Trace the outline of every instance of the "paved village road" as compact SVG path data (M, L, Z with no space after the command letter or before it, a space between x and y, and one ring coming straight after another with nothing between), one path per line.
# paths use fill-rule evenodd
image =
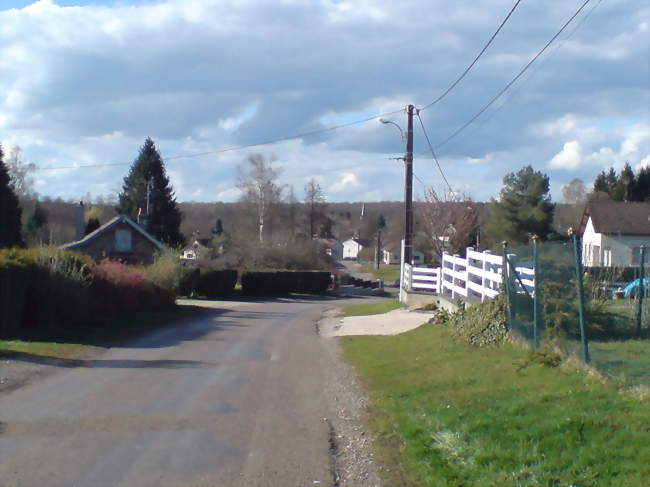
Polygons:
M0 397L0 486L24 487L183 486L326 486L333 485L326 406L322 384L327 360L314 325L324 308L335 304L318 300L282 299L261 302L213 302L219 308L186 323L169 326L85 362L80 368L63 365L61 371Z

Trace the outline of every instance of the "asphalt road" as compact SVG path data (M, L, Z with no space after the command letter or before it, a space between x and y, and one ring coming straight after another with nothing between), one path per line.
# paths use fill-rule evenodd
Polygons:
M333 486L332 464L323 377L329 361L314 327L324 307L334 306L331 302L289 299L254 303L236 302L214 302L220 309L183 324L169 326L85 362L82 367L72 367L61 361L61 371L0 397L0 486L24 487L183 486Z

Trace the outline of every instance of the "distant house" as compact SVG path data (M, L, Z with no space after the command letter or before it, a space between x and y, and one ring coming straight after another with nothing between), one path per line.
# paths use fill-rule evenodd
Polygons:
M343 258L343 245L336 239L331 238L331 239L322 238L318 240L319 247L323 250L325 254L337 260Z
M365 248L371 247L371 242L367 239L353 238L347 240L343 242L343 260L350 260L357 259L361 251Z
M582 241L582 254L583 264L587 267L601 266L608 267L623 267L639 265L641 244L650 249L650 203L640 202L623 202L601 201L588 205L583 215L580 230Z
M395 246L382 250L382 261L385 265L396 264L401 264L401 249L399 246ZM413 249L412 252L413 265L422 265L424 262L424 254L420 251Z
M205 259L210 257L211 251L209 246L211 241L207 238L197 238L189 245L182 250L180 258L190 260Z
M76 251L90 256L97 261L107 258L130 264L143 264L148 265L153 263L155 253L163 248L162 244L126 215L122 215L114 218L96 230L76 241L61 246L62 249Z

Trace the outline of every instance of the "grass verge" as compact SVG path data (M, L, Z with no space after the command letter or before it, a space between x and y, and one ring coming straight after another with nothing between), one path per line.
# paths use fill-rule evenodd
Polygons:
M8 339L0 339L0 357L10 357L14 355L26 354L59 358L69 358L88 352L105 348L145 332L175 321L190 318L204 312L204 308L193 306L176 306L165 310L150 312L140 312L116 319L104 319L99 323L92 326L43 331L29 331Z
M373 300L373 302L346 306L342 310L344 316L360 316L378 314L382 314L395 309L400 308L401 305L397 299L393 298L379 301L380 300Z
M376 278L381 280L387 283L391 283L400 277L400 265L380 265L379 269L375 269L374 265L362 264L361 269L362 272L372 274L376 276Z
M596 487L609 485L646 486L650 473L650 412L649 404L619 392L614 384L566 367L552 368L535 363L522 367L528 352L512 345L477 349L452 339L446 327L431 325L401 335L385 337L351 337L341 340L345 356L360 372L370 396L369 421L377 436L376 447L378 460L384 463L385 485L453 487L558 486Z

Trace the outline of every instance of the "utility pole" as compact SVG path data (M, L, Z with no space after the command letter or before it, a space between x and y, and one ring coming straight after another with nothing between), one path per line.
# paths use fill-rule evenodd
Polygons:
M405 222L404 251L403 262L407 263L412 265L412 250L413 228L413 203L412 199L413 179L413 114L415 109L413 105L407 105L407 112L408 118L407 131L406 150L404 159L405 165Z

